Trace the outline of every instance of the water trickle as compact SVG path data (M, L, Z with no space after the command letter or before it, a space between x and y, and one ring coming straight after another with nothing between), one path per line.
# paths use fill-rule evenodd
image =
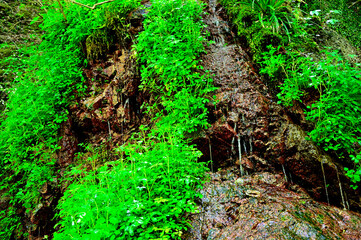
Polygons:
M211 171L214 172L213 165L212 150L211 146L211 142L209 140L209 147L210 155L211 167Z
M253 138L251 135L249 139L250 152L252 153L253 152L252 143Z
M244 170L242 165L241 156L241 148L240 137L238 133L237 138L238 142L239 156L240 171L240 175L243 176L244 176Z
M128 108L126 107L128 106L129 108L129 98L127 98L124 104L124 109Z
M243 142L243 146L246 154L248 154L246 143L246 141L245 140L241 141Z
M343 207L345 211L347 209L346 206L343 192L342 185L339 175L338 169L336 165L334 165L335 170L336 170L338 182L339 182L340 193Z
M327 199L327 202L329 206L330 204L328 192L328 188L327 190L328 187L326 182L326 178L325 174L324 167L323 168L324 161L321 161L321 167L323 175L324 182L326 195Z
M233 136L231 144L231 153L234 154L235 154L234 145L235 136ZM236 121L234 124L234 130L236 133L236 127L237 129Z
M282 168L284 175L286 183L287 182L288 182L287 174L286 173L285 169L284 164L282 164Z

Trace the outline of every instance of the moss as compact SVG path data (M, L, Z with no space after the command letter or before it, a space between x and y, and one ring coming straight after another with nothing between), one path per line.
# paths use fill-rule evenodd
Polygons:
M86 42L87 59L98 59L102 57L104 57L105 54L109 52L110 46L111 45L113 41L112 37L108 35L106 30L98 30L93 33L87 37Z
M3 59L10 56L16 49L16 46L14 45L9 45L1 47L0 48L0 59Z
M127 31L128 26L125 24L125 20L124 16L112 14L113 13L107 13L106 19L107 19L105 24L103 28L95 31L87 37L86 42L86 51L87 59L91 60L103 58L111 49L116 43L120 43L124 48L126 46L126 42L129 38L129 35Z
M258 61L261 60L261 53L267 50L268 45L276 46L286 43L285 39L281 34L274 32L271 28L267 28L263 27L259 21L258 17L258 13L254 12L251 7L240 3L238 3L233 0L222 0L221 2L227 9L228 13L231 17L233 22L236 26L238 31L237 33L239 37L247 40L247 44L250 48L250 51L253 56L254 61Z
M318 9L321 10L321 15L326 15L331 10L337 10L341 12L341 15L335 15L335 19L339 20L338 24L331 27L345 37L356 47L360 50L361 48L361 4L357 4L351 5L356 1L350 0L306 0L307 4L302 9L308 12Z
M40 41L35 37L31 37L31 35L36 35L41 31L38 27L40 22L31 25L29 24L32 20L41 10L38 2L30 0L29 1L21 0L17 0L15 1L1 1L0 4L0 74L0 122L3 120L1 116L2 111L5 107L5 103L7 99L7 93L12 84L15 75L7 70L10 64L9 60L11 59L11 63L16 69L16 65L20 63L20 55L19 49L28 46L34 42Z

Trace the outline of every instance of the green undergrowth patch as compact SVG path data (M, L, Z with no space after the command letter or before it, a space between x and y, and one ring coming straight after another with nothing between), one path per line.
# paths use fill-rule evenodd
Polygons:
M271 87L280 83L277 96L280 104L290 107L297 101L303 101L305 92L311 89L316 89L318 93L313 104L304 109L307 120L314 124L314 129L309 132L309 137L327 151L332 151L337 155L344 166L349 166L344 170L354 183L360 182L361 178L360 152L361 138L361 127L360 123L361 109L360 88L361 74L360 67L354 60L352 64L345 59L353 59L349 56L343 56L330 48L324 48L321 44L327 38L330 28L336 29L353 42L356 47L358 44L359 33L351 37L350 32L357 33L360 28L356 29L359 24L359 18L353 19L358 13L353 14L348 1L307 1L267 0L221 0L238 31L238 35L246 39L255 62L260 63L260 72Z
M153 122L152 126L141 126L139 133L135 134L128 143L117 148L119 159L97 168L70 184L59 206L61 220L59 224L60 230L54 235L56 239L179 239L189 225L183 214L196 211L195 199L201 197L196 191L204 182L206 167L197 161L201 154L194 146L189 145L188 135L209 126L206 120L207 112L204 104L208 102L207 97L213 89L209 78L198 73L200 67L197 58L204 50L203 44L205 40L202 31L201 15L205 5L195 0L155 0L152 4L144 22L144 30L138 38L134 49L137 53L142 75L142 89L150 91L154 97L153 104L146 106ZM83 172L74 168L72 176Z
M298 2L285 0L245 0L241 1L235 0L221 0L221 4L224 5L233 23L237 28L237 34L240 39L245 39L255 62L261 61L262 57L261 53L267 50L267 46L271 45L275 47L282 45L291 45L304 48L306 46L310 48L315 48L313 40L308 37L306 33L307 27L307 23L300 9L300 3Z
M22 1L10 1L4 0L0 2L0 71L0 122L3 121L2 113L6 106L9 90L16 75L14 71L10 71L9 68L15 68L19 65L22 65L20 59L25 57L22 48L30 45L34 42L39 42L40 27L39 29L38 23L29 24L33 18L39 14L40 10L39 4L36 0Z
M317 101L305 109L306 119L315 124L314 129L309 132L310 139L322 146L327 151L332 150L338 152L340 159L350 159L353 163L353 168L346 168L347 174L354 183L360 182L361 170L360 160L361 128L361 69L359 64L355 66L350 63L336 51L326 49L321 52L325 57L317 61L309 57L290 51L285 54L279 54L279 50L270 46L268 51L263 54L265 60L261 64L262 68L261 73L267 74L273 77L276 71L282 72L284 76L284 82L280 87L280 91L278 95L279 102L287 107L292 106L296 100L302 102L303 96L306 90L314 88L318 91Z
M41 202L41 196L38 190L47 182L55 181L56 171L56 151L61 147L57 146L59 125L68 118L66 108L73 100L75 95L81 95L86 90L83 84L82 69L84 62L84 56L81 47L87 36L91 35L94 30L104 28L107 24L107 17L113 13L119 18L126 17L129 12L140 5L140 1L117 1L101 5L93 10L75 4L68 1L43 1L44 13L33 21L42 21L41 28L45 33L40 44L29 47L23 50L29 57L22 59L21 68L27 70L16 72L16 80L10 94L5 118L0 127L0 141L1 191L5 192L2 198L8 198L10 207L0 212L0 239L8 239L15 230L17 238L26 237L28 231L22 228L20 218L24 215L29 215L31 210ZM93 5L97 1L82 1L83 4Z
M72 182L75 175L80 177L69 186L59 206L62 230L55 234L55 239L176 239L180 237L187 223L182 217L185 211L195 211L195 205L192 199L200 196L194 191L202 182L201 178L206 170L195 162L200 155L199 151L175 138L173 139L168 138L167 141L155 143L151 146L146 146L146 142L153 142L155 139L144 139L145 142L118 148L119 153L125 151L127 157L114 162L109 162L93 171L86 172L83 178L84 170L75 168L70 173Z
M356 47L361 51L361 6L360 2L351 0L325 0L321 1L315 0L306 0L307 5L302 5L302 10L308 12L315 11L319 10L320 14L319 13L320 18L327 18L328 15L330 15L330 12L338 11L339 15L335 19L338 23L330 26L345 37ZM325 22L330 20L328 18Z

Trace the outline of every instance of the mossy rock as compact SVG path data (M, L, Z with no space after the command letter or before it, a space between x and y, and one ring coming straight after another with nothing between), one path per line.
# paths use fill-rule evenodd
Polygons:
M356 63L361 63L361 51L360 51L347 39L335 30L329 28L325 28L327 29L324 29L325 35L322 40L322 46L331 48L331 50L339 50L339 53L347 60L351 63L355 64Z
M253 60L257 62L261 60L261 53L267 51L267 46L271 45L275 47L281 45L287 44L286 38L279 33L275 32L272 28L265 27L260 23L258 15L250 6L235 2L232 0L231 1L223 0L222 3L226 6L228 13L231 17L233 22L236 26L238 31L237 33L239 37L246 39L252 55L253 55Z
M360 9L361 7L361 3L352 4L356 2L352 0L321 0L323 1L315 0L307 0L307 5L304 5L303 10L307 12L312 11L317 9L321 10L321 15L324 16L332 10L337 10L342 13L339 15L335 15L335 19L339 21L338 23L330 27L336 31L352 43L359 50L361 50L361 13Z
M114 44L118 42L123 45L125 45L125 42L128 38L127 26L125 23L125 18L120 16L106 15L106 22L103 28L96 30L90 35L86 39L86 51L87 59L91 60L103 58L109 52L111 48Z
M86 42L86 49L87 59L98 59L102 57L104 57L105 54L109 52L111 44L113 43L113 37L109 36L106 30L102 29L98 30L97 30L87 37Z

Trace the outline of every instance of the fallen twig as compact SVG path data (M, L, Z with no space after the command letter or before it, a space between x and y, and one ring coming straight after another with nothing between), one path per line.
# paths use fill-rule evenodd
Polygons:
M358 0L356 1L349 6L348 8L350 8L356 4L360 2L361 2L360 0Z
M97 6L107 3L115 1L113 0L108 0L103 2L97 3L95 4L91 7L87 5L77 2L71 0L70 2L71 2L80 6L88 8L92 10L94 10Z

